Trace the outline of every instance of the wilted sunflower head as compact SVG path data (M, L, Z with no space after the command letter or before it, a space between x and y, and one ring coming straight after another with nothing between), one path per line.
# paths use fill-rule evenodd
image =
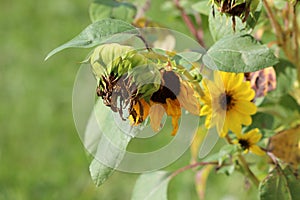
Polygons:
M130 112L132 108L139 100L141 98L149 99L151 94L159 88L161 78L158 70L155 65L131 47L117 44L106 44L98 47L94 50L89 59L89 60L98 83L97 91L97 95L102 98L105 105L110 107L112 111L120 113L121 118L123 118L123 112L126 108Z
M175 135L178 129L178 121L181 116L181 106L193 114L199 115L200 111L200 106L197 95L192 86L188 81L183 80L177 71L173 69L170 62L156 64L149 60L141 54L129 47L116 44L103 45L95 49L90 58L90 62L99 84L97 90L97 95L103 99L104 104L110 107L114 112L118 112L123 120L129 119L131 125L135 126L143 123L148 116L150 116L150 124L154 131L158 131L161 126L161 119L165 113L172 118L172 122L173 128L172 135ZM105 54L114 54L108 56ZM126 110L127 116L124 115Z
M233 27L234 31L235 29L235 17L239 17L244 23L246 21L250 13L251 12L255 11L259 3L259 1L257 0L212 0L213 6L216 6L220 13L225 13L227 16L232 17ZM213 13L214 15L214 11L213 9Z

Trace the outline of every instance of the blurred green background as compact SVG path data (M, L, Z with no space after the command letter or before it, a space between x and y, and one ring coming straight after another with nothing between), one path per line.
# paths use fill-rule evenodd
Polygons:
M89 50L75 49L63 51L44 63L44 58L48 52L77 34L90 23L88 12L89 1L70 0L37 1L29 0L22 2L2 0L0 16L1 23L0 36L0 118L0 199L86 199L106 199L110 200L129 199L136 179L138 175L117 172L100 188L95 187L90 177L88 169L89 161L74 126L72 115L72 90L77 70ZM243 181L240 176L230 179L224 175L215 176L213 173L208 186L208 199L245 199L248 194L243 188ZM197 199L193 184L194 178L192 172L187 172L178 176L171 184L169 190L169 199ZM187 152L184 161L189 161L189 152ZM253 191L248 198L253 200ZM183 166L181 160L176 166Z

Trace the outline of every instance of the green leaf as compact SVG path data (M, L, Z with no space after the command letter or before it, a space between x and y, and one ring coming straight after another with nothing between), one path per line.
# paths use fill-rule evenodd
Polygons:
M114 170L114 169L111 168L104 165L96 159L93 159L91 163L89 168L91 177L95 185L98 187L101 185L113 174Z
M251 72L259 70L273 65L277 63L277 59L268 47L264 45L259 44L251 35L245 34L238 34L236 35L228 36L220 40L213 45L202 58L203 63L209 68L213 70L219 70L229 72L234 72L238 73L245 72Z
M211 11L209 15L209 29L214 41L217 41L224 37L225 37L229 35L234 35L235 33L232 26L232 19L224 14L220 14L220 12L216 11L215 12L215 16L213 16L212 11ZM250 33L251 31L245 29L246 23L242 23L242 20L239 18L237 17L235 18L236 22L236 27L235 25L236 32L243 33Z
M155 171L157 172L146 173L141 175L138 179L135 185L133 192L132 200L142 200L140 199L147 200L153 200L151 199L159 200L167 200L167 189L170 178L169 173L165 171Z
M204 50L201 52L193 52L195 51L187 52L183 52L177 53L172 59L177 63L175 64L180 65L184 67L185 69L190 70L191 70L193 61L194 62L196 62L200 60L202 55L206 52Z
M276 85L276 89L269 94L273 97L271 98L277 98L281 96L290 93L294 86L294 83L297 79L297 70L295 66L290 62L287 60L280 59L278 64L275 65L274 68L276 72L276 78L277 82Z
M287 184L291 194L293 200L300 200L300 194L299 196L300 186L300 181L299 177L296 177L293 171L290 167L286 167L283 171L283 173L285 177L287 180Z
M206 15L208 16L211 12L210 7L211 9L211 4L210 2L206 0L201 0L203 1L200 1L192 5L192 9L201 14Z
M250 131L250 130L255 128L259 128L260 130L263 134L265 137L264 133L267 132L268 132L274 128L274 116L270 114L263 112L257 112L256 114L252 116L252 124L246 128L246 131Z
M90 48L103 43L112 42L123 41L129 38L134 34L138 34L138 30L131 25L125 22L120 20L110 19L104 19L94 23L90 25L86 28L77 36L68 42L58 47L53 50L46 56L45 60L46 60L55 54L67 48Z
M119 19L125 21L129 23L133 20L136 13L136 8L133 4L125 2L119 2L112 0L95 0L90 6L89 10L91 21L94 22L107 18Z
M224 145L220 150L218 154L219 157L218 158L219 165L222 165L224 161L225 161L231 158L232 155L238 150L236 145L226 144L228 145Z
M266 179L261 182L259 189L260 195L260 199L263 200L299 200L300 198L299 194L300 188L300 181L296 179L296 178L292 172L289 168L287 168L283 170L278 166L277 168L273 169Z
M209 17L209 29L214 40L215 41L217 41L224 37L238 33L244 33L242 34L251 33L255 26L257 22L260 15L262 6L261 5L252 13L250 13L247 19L243 24L242 20L238 17L235 17L236 24L235 27L236 31L234 31L232 25L233 25L231 17L226 16L226 14L221 14L219 11L215 10L215 15L213 15L213 11L210 12Z
M300 106L297 102L291 95L287 94L282 96L276 97L270 96L272 95L267 95L264 101L260 107L260 111L272 115L274 118L274 123L273 127L279 127L277 126L287 125L291 124L299 119L300 115Z
M89 152L92 153L95 158L92 162L90 166L90 173L93 180L97 187L102 184L111 176L122 160L125 154L127 145L132 138L117 126L111 110L102 103L102 100L98 100L96 104L93 112L88 123L85 133L85 140L84 142L87 147ZM92 137L93 141L88 142ZM133 128L132 131L136 131Z

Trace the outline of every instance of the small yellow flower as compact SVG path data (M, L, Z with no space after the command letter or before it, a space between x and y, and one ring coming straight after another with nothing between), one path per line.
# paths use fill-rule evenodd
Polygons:
M206 128L210 128L215 125L216 125L218 131L220 136L222 137L226 136L227 132L230 130L236 133L240 133L243 125L250 125L252 121L251 115L255 114L257 109L254 103L251 102L255 95L254 91L250 86L250 82L244 80L244 74L240 72L240 74L224 72L214 71L214 81L209 80L204 78L202 82L203 89L204 95L201 99L204 105L201 109L200 116L206 116L205 124Z
M259 142L262 136L258 129L256 128L257 129L253 129L248 132L244 134L238 133L237 135L236 133L237 139L233 141L234 144L238 144L244 151L244 153L248 153L249 151L257 155L261 156L265 154L265 152L255 143Z

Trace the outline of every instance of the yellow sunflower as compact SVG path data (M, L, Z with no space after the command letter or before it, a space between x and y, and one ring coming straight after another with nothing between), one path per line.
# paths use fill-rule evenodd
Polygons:
M249 151L257 155L263 155L266 153L255 143L259 142L262 136L258 129L256 128L257 129L253 129L248 132L244 134L238 133L236 134L237 138L237 139L233 141L234 144L238 144L244 151L244 153L248 153Z
M235 133L240 133L243 125L250 125L252 121L251 115L255 114L257 109L255 105L251 100L254 98L255 94L254 90L251 87L249 81L244 81L244 74L242 73L237 74L233 73L214 71L214 81L209 80L205 78L203 79L202 83L204 95L201 99L204 105L201 109L200 116L206 116L205 124L206 128L210 128L215 125L216 125L218 131L220 136L225 137L229 130Z
M155 131L159 131L161 127L161 121L165 113L172 118L172 123L173 129L171 135L175 136L179 128L178 123L181 116L181 107L188 111L192 114L199 115L200 113L200 105L197 94L194 90L190 83L181 79L175 72L163 70L162 72L162 84L159 90L152 94L148 104L145 100L143 100L133 106L129 119L132 125L137 125L145 119L149 112L150 122L151 128Z

